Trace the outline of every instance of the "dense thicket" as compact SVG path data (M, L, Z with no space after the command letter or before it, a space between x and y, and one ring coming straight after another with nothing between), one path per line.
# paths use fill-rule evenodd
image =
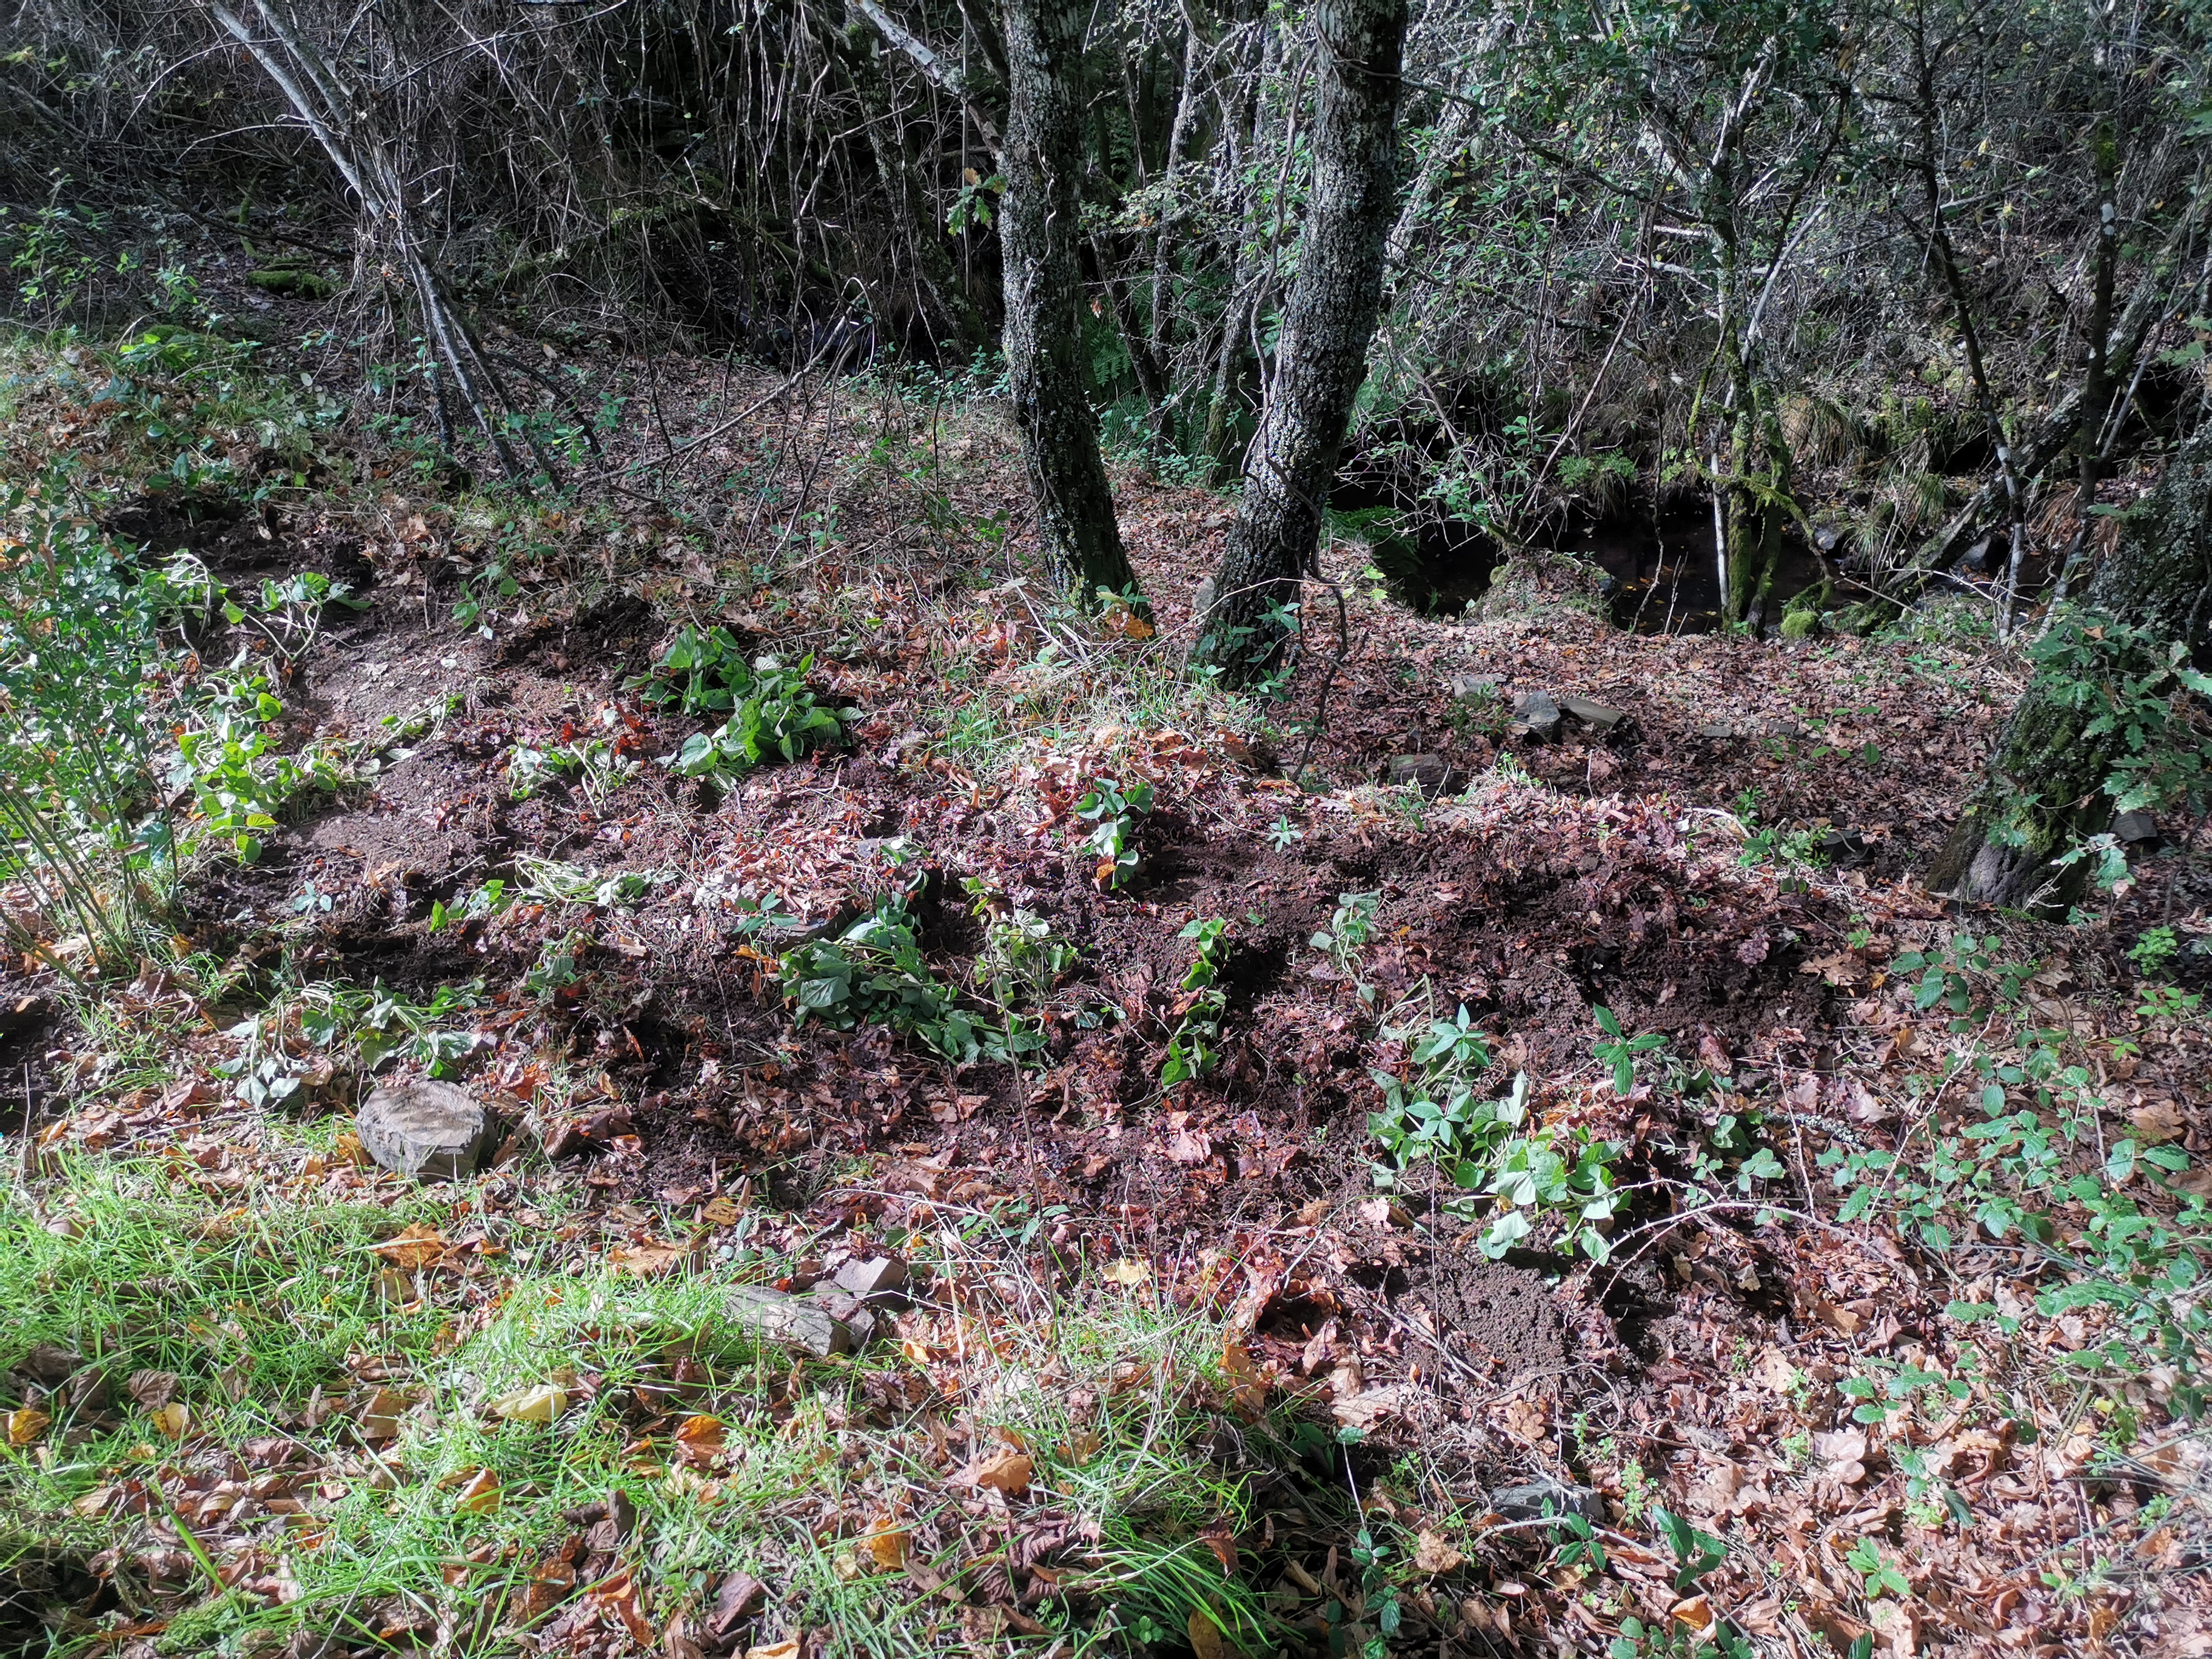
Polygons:
M1832 509L1875 566L1905 563L1971 504L1941 559L2021 522L2042 557L2063 555L2074 528L2067 492L2100 451L2124 459L2203 397L2188 320L2206 312L2204 8L1882 0L1828 6L1543 3L1419 8L1409 38L1389 286L1352 451L1427 511L1510 529L1631 482L1720 498L1738 615L1789 598L1764 592L1777 536ZM545 326L632 335L649 323L805 357L843 318L864 319L878 347L964 360L1002 315L996 215L1007 54L997 9L951 0L419 5L300 3L274 12L328 56L389 148L416 231L465 291ZM1287 294L1310 174L1317 45L1311 8L1194 3L1091 9L1080 165L1085 346L1111 402L1109 434L1232 468L1253 427ZM351 214L350 193L268 78L201 7L27 0L4 73L4 189L20 216L58 193L81 210L156 205L325 242Z

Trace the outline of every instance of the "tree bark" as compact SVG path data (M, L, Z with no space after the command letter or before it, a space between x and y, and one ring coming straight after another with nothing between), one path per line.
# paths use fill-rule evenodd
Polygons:
M1216 671L1224 684L1248 685L1274 671L1291 636L1291 612L1317 548L1322 508L1338 463L1377 318L1397 181L1397 127L1407 0L1322 0L1315 12L1321 57L1312 184L1298 246L1298 267L1281 328L1276 368L1245 471L1243 496L1192 655L1193 665Z
M1084 605L1096 608L1102 592L1137 596L1136 579L1121 544L1090 398L1090 366L1082 324L1082 285L1079 263L1082 45L1091 8L1079 0L1006 0L1004 13L1011 104L1002 160L1006 183L1000 219L1006 317L1004 337L1008 377L1045 557Z
M2089 871L2086 860L2060 869L2054 860L2110 825L2113 803L2106 787L2125 744L2121 732L2090 733L2087 729L2104 709L2101 702L2069 696L2070 684L2045 669L2038 672L2000 736L1984 781L1930 872L1929 887L1962 899L2015 907L2063 908L2079 896ZM2126 521L2115 552L2100 567L2086 592L2081 623L2088 629L2109 621L2146 629L2153 641L2204 647L2208 590L2212 592L2212 421L2191 434L2142 511Z

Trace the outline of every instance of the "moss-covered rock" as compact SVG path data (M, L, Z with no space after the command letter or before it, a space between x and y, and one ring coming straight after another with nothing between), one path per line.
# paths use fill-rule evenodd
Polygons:
M302 298L319 301L328 299L338 291L338 283L320 273L303 267L277 266L258 269L246 274L247 283L265 292L294 295Z

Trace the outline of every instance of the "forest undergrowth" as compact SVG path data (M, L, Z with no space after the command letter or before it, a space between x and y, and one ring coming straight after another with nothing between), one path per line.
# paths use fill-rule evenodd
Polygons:
M2203 1652L2212 1647L2204 1370L2212 921L2195 825L2171 824L2066 923L1948 907L1917 884L2026 670L1972 599L1923 606L1884 635L1778 641L1621 630L1586 563L1529 553L1460 617L1407 610L1352 538L1324 550L1329 593L1279 695L1232 696L1182 673L1194 590L1218 562L1229 501L1120 458L1121 526L1152 610L1079 612L1035 569L1015 441L992 398L943 376L790 377L727 363L578 362L592 396L537 434L574 476L533 495L463 476L428 439L212 334L159 327L114 343L23 337L0 361L9 712L0 1218L0 1651L32 1653L1060 1654ZM371 1164L351 1115L379 1081L458 1082L501 1119L483 1170L420 1184ZM814 1353L763 1306L845 1322L854 1351Z

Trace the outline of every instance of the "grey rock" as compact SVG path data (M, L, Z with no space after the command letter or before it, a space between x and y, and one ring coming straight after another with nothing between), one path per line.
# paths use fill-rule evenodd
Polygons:
M1455 674L1448 682L1449 692L1454 701L1468 703L1486 703L1499 701L1499 690L1495 678Z
M1548 741L1557 734L1563 716L1559 704L1547 692L1534 691L1517 695L1512 706L1515 724L1538 741Z
M1568 695L1558 699L1559 707L1577 720L1601 731L1608 731L1626 717L1625 711L1578 696Z
M2112 834L2124 843L2136 844L2158 842L2161 837L2154 816L2139 809L2118 813L2112 823Z
M1203 622L1213 608L1217 592L1216 579L1210 575L1201 581L1194 592L1192 601L1192 613L1194 620Z
M836 1288L869 1305L894 1305L904 1303L908 1278L906 1263L899 1258L888 1256L869 1259L854 1258L840 1266L835 1277Z
M819 1282L811 1291L811 1299L850 1332L852 1349L857 1350L865 1346L873 1334L877 1321L876 1313L860 1298L836 1288L831 1281Z
M1716 740L1724 740L1732 738L1738 735L1736 725L1728 721L1711 721L1699 725L1696 729L1697 735L1701 738Z
M1431 752L1393 757L1389 765L1388 778L1392 786L1417 786L1425 793L1432 796L1443 791L1449 775L1448 765L1442 757Z
M1759 728L1759 734L1765 737L1793 740L1803 735L1803 728L1796 720L1784 716L1771 716L1761 720Z
M1573 1514L1592 1521L1602 1518L1598 1495L1591 1489L1541 1478L1536 1481L1495 1489L1488 1494L1488 1505L1496 1513L1510 1520L1525 1521Z
M759 1341L808 1352L819 1358L851 1352L854 1344L850 1327L815 1299L790 1297L765 1286L744 1286L732 1292L723 1311L728 1322Z
M483 1105L458 1086L427 1079L413 1079L380 1084L356 1111L356 1130L363 1147L378 1164L417 1180L459 1180L471 1174L493 1144L496 1123Z

